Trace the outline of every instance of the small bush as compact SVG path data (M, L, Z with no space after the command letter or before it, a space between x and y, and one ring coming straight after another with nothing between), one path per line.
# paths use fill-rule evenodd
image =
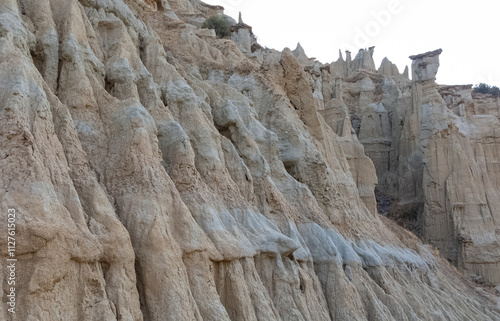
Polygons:
M230 33L230 28L228 23L223 17L217 16L212 16L206 20L205 21L202 25L201 27L205 29L214 29L216 34L218 38L225 38L230 36L231 32Z
M500 88L496 86L492 86L489 93L491 94L495 97L500 97Z
M490 89L490 86L484 83L480 83L480 84L474 87L474 92L479 93L488 93Z
M479 85L475 86L473 90L475 93L479 93L490 94L494 96L495 97L500 97L500 88L496 86L490 86L484 83L480 83Z

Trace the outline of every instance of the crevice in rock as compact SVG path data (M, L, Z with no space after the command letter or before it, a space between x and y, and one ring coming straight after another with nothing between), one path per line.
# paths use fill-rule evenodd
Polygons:
M165 10L162 3L162 0L156 0L157 8L157 10L163 12Z
M113 92L114 86L114 82L109 81L107 77L105 79L105 88L103 89L107 90L105 91L114 97Z
M222 136L226 137L232 144L233 142L233 141L231 137L231 132L229 128L227 127L216 126L216 128Z
M296 162L285 162L287 161L283 162L284 167L288 174L293 177L298 181L301 181L296 177L297 175Z
M375 195L377 203L377 209L379 214L388 217L402 227L410 231L420 237L422 234L421 226L422 222L423 210L424 205L423 202L419 202L401 203L391 196L386 194L382 191L375 189Z

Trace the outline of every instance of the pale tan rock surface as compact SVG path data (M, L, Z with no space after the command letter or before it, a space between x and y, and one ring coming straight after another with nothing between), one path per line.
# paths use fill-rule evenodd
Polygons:
M500 234L498 168L500 148L498 137L499 125L498 98L487 95L472 93L472 86L438 86L435 82L441 49L412 56L413 82L393 71L389 60L384 60L376 75L368 68L362 69L348 77L343 78L343 100L347 103L352 122L366 153L373 161L377 171L379 191L394 198L397 204L391 209L414 221L414 227L423 239L437 246L447 259L470 274L474 274L493 284L500 283Z
M341 78L365 66L374 74L370 52L362 54L351 69L342 62L326 67L309 59L305 66L289 49L282 52L257 48L254 52L242 51L246 47L198 28L196 23L213 14L222 14L222 9L196 1L86 0L5 0L0 3L0 160L1 216L5 223L7 207L17 209L17 314L7 313L5 300L0 309L1 320L369 320L500 320L497 297L477 288L409 233L377 217L373 190L376 183L375 167L365 154L349 119L347 92L358 93L364 103L377 96L378 80L351 78L343 88ZM383 110L381 106L359 107L367 116ZM494 164L486 156L477 170L486 170ZM2 285L6 289L6 268L2 263ZM496 153L478 143L478 152ZM1 237L0 246L6 248L6 239ZM6 236L4 223L0 230Z

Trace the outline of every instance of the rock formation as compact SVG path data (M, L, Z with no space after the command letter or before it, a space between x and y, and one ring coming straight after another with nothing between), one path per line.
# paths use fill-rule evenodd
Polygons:
M238 23L232 24L230 29L232 33L231 39L237 44L239 48L243 53L247 53L254 52L259 46L257 43L256 38L253 33L252 27L244 23L242 19L241 11L239 15Z
M354 76L354 88L345 93L344 101L348 101L351 116L360 141L364 145L366 153L373 161L377 171L379 191L397 200L392 210L414 221L414 228L422 238L438 247L446 258L456 265L492 284L500 284L500 202L500 192L495 164L499 161L499 146L498 133L499 128L498 98L480 94L472 94L472 86L438 86L435 82L441 49L428 53L412 56L413 81L403 79L397 74L393 74L391 64L384 59L377 75L373 75L370 69L359 70Z
M412 80L417 81L434 80L438 70L439 66L439 56L443 50L440 49L422 54L421 54L408 57L412 60Z
M425 238L446 250L456 263L494 280L498 213L493 211L498 201L496 171L497 117L478 116L467 122L451 114L432 79L413 82L392 72L385 76L375 72L371 49L329 65L299 59L288 48L281 52L248 45L248 37L239 35L243 28L233 28L233 40L216 38L214 32L197 27L209 16L222 14L222 8L193 0L4 0L0 5L0 159L1 217L5 223L8 208L16 209L16 314L7 311L6 296L0 310L2 320L187 320L500 320L499 298L472 283L409 232L377 214L374 190L378 173L379 186L395 184L390 190L401 201L424 202ZM394 145L402 159L384 172L384 164L392 164ZM8 292L6 264L1 264L3 290ZM444 237L435 240L436 233L445 230ZM1 247L7 249L7 239L2 236ZM386 149L375 157L379 145ZM6 223L0 229L6 236Z

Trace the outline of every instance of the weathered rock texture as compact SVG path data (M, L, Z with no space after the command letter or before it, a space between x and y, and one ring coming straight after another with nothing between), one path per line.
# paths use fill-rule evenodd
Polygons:
M500 284L500 180L498 164L500 160L500 146L499 99L488 95L472 93L472 86L438 86L435 82L441 49L412 57L413 82L397 72L389 61L384 59L377 73L368 67L344 73L342 80L343 98L348 107L352 122L366 153L374 162L378 178L378 191L396 200L392 207L393 215L413 222L412 226L422 238L438 247L444 256L457 265L493 284ZM367 57L368 50L363 53L360 57Z
M398 146L411 161L400 164L401 183L414 176L414 186L406 186L410 199L442 189L425 208L445 206L439 214L451 213L462 221L445 221L437 214L426 215L428 234L445 230L441 245L453 247L452 232L472 237L457 252L465 263L495 277L494 270L478 263L477 250L490 247L490 258L495 258L492 207L496 192L494 153L495 127L483 128L474 138L460 134L459 127L444 122L448 112L433 81L413 84L401 97L391 95L409 81L392 67L382 68L397 80L376 74L371 51L361 53L352 61L323 65L288 49L282 52L258 49L248 51L247 36L234 35L245 43L216 38L213 32L196 26L209 15L222 14L222 9L196 1L168 0L3 0L0 4L0 177L2 222L6 222L7 207L17 209L17 314L7 313L5 301L0 307L1 320L190 320L500 320L498 298L476 288L414 236L377 215L373 190L377 180L375 168L358 140L368 139L370 127L384 137L372 143L388 147L393 135L388 107L408 116L399 132L405 135ZM464 153L477 160L475 167L457 158L447 165L452 177L438 165L451 159L436 160L434 171L421 169L428 146L457 154L456 146L468 146ZM352 128L348 106L357 106L362 121ZM423 117L443 117L442 124L437 121L421 130ZM454 174L453 168L471 170L470 178ZM2 289L6 292L6 264L2 264ZM456 137L456 145L444 144L446 137ZM381 124L366 125L365 116ZM6 236L6 224L1 224L0 233ZM6 248L6 238L1 237L0 246ZM385 156L375 162L378 170ZM447 154L433 153L438 158Z

